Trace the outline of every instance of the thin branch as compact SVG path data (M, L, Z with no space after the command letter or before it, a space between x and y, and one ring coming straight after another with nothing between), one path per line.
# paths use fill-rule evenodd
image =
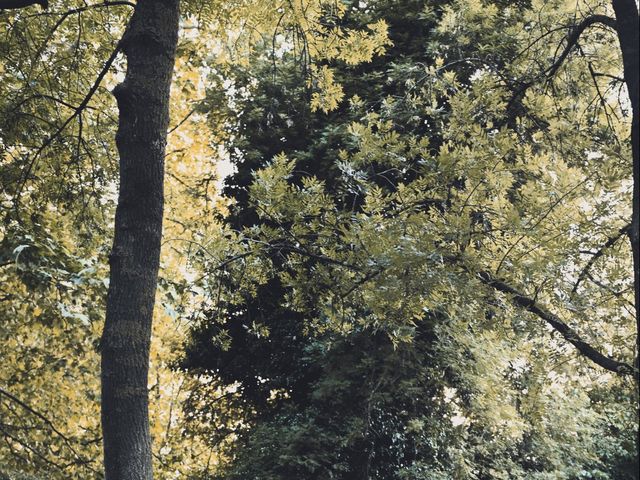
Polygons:
M621 83L625 83L625 79L611 74L599 72L594 71L592 76L599 77L603 77L608 78L615 82Z
M181 119L178 123L167 132L169 134L173 133L176 130L180 127L197 111L198 105L197 105L191 109L187 114L186 116Z
M71 104L63 100L58 98L51 95L45 94L37 93L32 95L21 100L11 111L17 111L25 104L32 100L39 99L45 99L53 101L75 111L78 107Z
M71 15L81 13L93 9L110 7L115 6L127 6L135 9L135 3L125 0L121 0L109 1L105 0L103 2L84 6L68 10L61 12L50 12L39 14L39 16L46 15L44 16L60 15L64 18L57 22L53 30L54 31L56 30L65 18Z
M591 273L587 273L587 278L596 285L602 289L608 292L615 297L623 301L627 305L632 307L630 308L634 308L634 304L626 299L624 295L625 291L632 290L632 287L621 291L616 290L610 286L605 284L597 279L593 277ZM625 308L632 316L633 312Z
M65 466L59 464L48 458L43 454L27 443L15 436L5 429L0 427L0 433L7 438L19 445L23 448L29 451L34 455L39 458L44 462L52 466L61 471L64 471Z
M226 260L222 262L213 268L212 270L216 271L220 270L224 270L227 266L236 261L247 257L255 254L256 252L252 251L248 251L241 254L235 255L226 259Z
M362 270L359 266L340 261L320 254L315 254L304 249L283 244L274 244L267 247L269 250L286 251L292 253L300 254L300 255L315 259L321 262L341 266L347 268L351 270L360 272Z
M362 285L368 282L373 279L377 276L384 272L385 268L379 268L381 269L371 271L360 279L349 288L345 293L341 294L341 299L345 299L347 297Z
M530 80L524 82L513 92L512 96L507 105L506 111L510 111L515 103L524 96L525 92L537 82L544 78L548 80L552 78L576 45L583 32L589 27L595 24L602 24L607 26L617 32L617 25L616 20L611 17L604 15L593 15L583 19L580 23L572 27L566 38L566 44L564 49L553 63L543 71Z
M526 238L527 232L530 232L543 222L562 201L571 194L579 187L588 181L592 177L587 177L572 187L558 198L552 204L541 217L537 219L533 225L527 226L525 234L523 232L508 249L501 259L496 268L495 272L497 275L510 254L522 239Z
M571 51L576 45L582 33L589 27L598 23L603 24L615 31L617 30L616 20L606 15L592 15L582 20L579 24L572 28L566 40L566 44L564 49L560 55L553 64L542 73L549 78L553 77Z
M1 388L0 389L0 395L3 395L29 412L35 416L40 419L55 433L64 440L68 447L75 456L79 458L84 460L82 456L78 454L71 444L71 440L59 430L55 426L51 420L50 420L41 413L37 411L21 400L12 394Z
M54 141L75 118L79 116L88 105L89 102L99 87L102 81L108 72L116 58L120 50L120 46L116 46L111 55L106 62L89 91L82 101L74 111L54 133L46 139L44 143L39 147L31 159L25 173L20 186L16 193L15 199L16 209L19 204L19 200L21 193L25 186L32 171L36 164L39 157L46 148L51 145Z
M624 235L630 231L631 224L629 223L623 227L614 235L608 238L606 242L594 253L580 273L571 291L571 295L575 294L579 285L588 275L590 270L597 260L603 255L605 251L611 247Z
M103 3L90 5L69 10L62 12L43 13L36 15L39 16L43 15L52 16L60 15L60 17L49 32L35 55L35 59L39 59L51 40L55 33L68 17L75 14L79 14L90 9L117 6L129 6L135 9L135 4L127 1L104 1Z

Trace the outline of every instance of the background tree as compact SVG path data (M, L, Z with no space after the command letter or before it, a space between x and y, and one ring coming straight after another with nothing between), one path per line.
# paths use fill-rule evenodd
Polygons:
M151 426L140 425L144 444L156 439L139 472L148 473L152 454L159 477L290 478L632 478L637 468L633 373L634 349L632 255L623 237L633 231L632 151L636 143L627 139L632 119L623 86L628 62L613 15L632 21L638 16L615 13L610 2L384 2L186 2L183 7L181 42L175 47L178 73L170 104L172 123L155 126L161 138L167 130L167 207L148 231L159 249L159 221L165 219L150 366ZM3 361L0 368L0 462L7 474L36 472L49 478L101 478L97 414L96 352L107 284L106 261L117 182L113 145L119 113L108 90L124 77L124 59L116 53L134 4L117 1L1 11L0 69L1 297ZM207 159L229 156L239 169L228 182L227 201L212 198L217 172ZM184 364L191 372L168 368L176 359L189 314L194 328ZM137 404L144 412L147 380L138 372ZM124 124L131 120L126 90L119 98ZM133 54L157 44L137 41ZM211 86L204 101L203 71ZM147 193L149 183L125 191ZM147 279L154 277L155 260L148 264ZM146 302L154 301L147 281Z
M2 282L3 288L2 365L2 468L69 478L86 478L100 471L99 448L101 434L95 408L99 397L94 379L97 368L95 348L101 326L105 271L101 235L110 238L104 220L111 204L105 192L116 170L104 148L115 134L110 116L113 112L109 92L101 85L114 61L113 46L121 32L110 26L123 24L130 7L120 4L89 9L81 7L43 15L37 9L2 11L0 19L3 35L0 73L2 77L1 135L2 167Z
M328 64L346 100L326 115L312 112L301 99L315 93L300 87L305 65L295 53L267 46L252 68L236 73L239 85L256 85L240 95L223 95L214 88L210 101L240 116L229 149L239 165L227 191L236 200L225 233L231 252L215 251L202 259L212 276L203 283L211 291L210 318L195 328L185 365L213 372L238 388L238 405L246 404L247 429L235 429L243 440L226 478L328 478L546 478L634 478L635 387L631 378L635 342L630 250L617 240L628 230L631 203L628 130L624 101L607 89L618 84L621 65L615 32L594 28L583 31L578 49L563 53L563 43L588 14L609 14L607 4L524 3L509 7L473 2L425 5L376 2L368 5L350 5L340 23L387 20L393 45L387 56L355 68L337 60ZM354 376L340 367L355 364Z
M137 4L123 37L107 62L107 69L120 49L127 55L127 76L114 92L118 100L119 124L116 140L120 155L120 176L118 206L116 213L114 245L110 258L111 270L107 303L107 317L101 343L102 357L102 424L106 478L152 478L151 441L148 422L148 402L147 385L152 317L160 255L160 244L162 232L164 164L166 137L169 120L169 92L178 36L178 2L148 2L143 0ZM14 8L29 6L30 2L9 2L5 7ZM77 116L86 105L84 101L70 118Z
M101 439L95 411L99 397L92 379L97 369L95 352L106 291L106 245L110 236L106 220L112 213L115 168L110 156L117 116L107 86L113 82L112 70L118 49L114 47L122 33L131 6L129 2L109 2L32 16L21 11L3 17L8 33L3 44L2 73L6 75L2 129L4 205L3 264L8 294L2 303L14 320L3 329L3 351L8 350L2 379L4 411L10 412L2 430L8 453L2 463L9 468L31 469L67 478L87 478L99 474L98 455L94 448ZM163 434L172 435L176 418L170 406L174 392L163 385L163 403L156 420ZM46 56L55 60L52 67L41 61ZM49 407L60 403L59 416ZM160 389L159 375L152 384ZM163 440L159 448L170 449ZM41 391L46 384L51 394ZM162 413L168 411L168 425ZM146 398L146 376L143 390ZM91 68L99 72L95 78Z

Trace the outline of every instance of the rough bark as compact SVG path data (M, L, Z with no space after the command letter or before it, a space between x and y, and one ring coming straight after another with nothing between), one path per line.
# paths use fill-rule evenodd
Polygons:
M120 114L116 142L120 157L120 188L115 220L115 232L112 252L110 256L110 281L105 324L101 343L102 361L102 419L106 480L148 480L153 478L152 469L151 438L149 429L147 380L152 319L157 283L162 229L164 160L169 116L169 95L176 50L179 14L179 0L139 0L120 45L128 63L125 80L114 91Z
M627 86L632 110L632 125L631 134L633 174L632 220L629 235L632 249L636 322L637 331L636 342L637 347L636 368L640 366L637 361L640 356L640 118L640 108L639 104L640 88L640 63L639 59L640 41L639 28L640 24L638 8L634 0L612 0L616 18L618 37L622 53L625 82Z

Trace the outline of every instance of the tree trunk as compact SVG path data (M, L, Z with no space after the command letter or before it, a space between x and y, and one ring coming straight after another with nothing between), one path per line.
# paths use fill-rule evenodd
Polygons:
M152 469L151 440L149 428L147 383L152 319L156 291L162 231L164 158L169 118L169 96L178 34L179 0L138 0L133 15L119 46L129 61L125 80L114 89L120 114L116 142L120 157L120 188L115 220L114 242L110 260L110 282L107 301L106 318L101 344L102 360L102 422L106 480L149 480L153 478Z
M637 332L636 341L636 370L639 366L640 350L640 143L640 114L639 99L640 79L639 44L640 40L639 31L639 13L635 0L612 0L613 6L616 16L617 30L623 58L624 78L627 85L632 111L632 127L631 131L633 175L632 220L630 231L630 237L633 260L635 307ZM638 372L636 372L636 380L638 380Z

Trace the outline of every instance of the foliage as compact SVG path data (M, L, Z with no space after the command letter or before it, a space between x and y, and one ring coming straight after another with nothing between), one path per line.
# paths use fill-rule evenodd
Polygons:
M591 14L609 14L609 2L407 0L266 2L185 0L172 100L167 165L165 228L149 384L157 477L161 478L302 479L637 479L637 389L628 378L596 368L541 319L486 282L487 271L570 325L585 341L608 356L631 365L635 356L629 247L624 238L631 205L629 118L616 36L602 24L591 25L562 62L558 63L572 27ZM98 354L117 181L113 144L117 112L110 93L125 68L114 51L131 11L126 2L50 2L50 10L0 11L0 350L0 478L100 479ZM226 159L235 167L220 198L217 193Z
M5 475L32 474L53 479L102 478L99 394L99 345L108 277L107 264L117 180L114 139L117 111L110 92L123 70L118 58L111 66L108 61L121 34L131 9L125 5L87 7L83 2L53 2L48 13L35 13L29 10L0 14L0 30L6 34L0 42L0 90L0 175L2 186L0 240L0 310L3 320L0 330L1 367L0 372L0 470ZM186 446L183 441L186 420L180 408L197 379L172 370L169 365L181 341L181 325L175 313L181 298L172 284L183 280L184 271L179 274L182 250L165 249L163 274L172 280L160 294L172 302L156 312L150 384L152 425L158 473L162 478L183 478L205 469L213 455L212 448L193 437ZM183 225L195 223L185 205L197 195L191 190L182 188L177 172L192 170L195 185L214 170L207 129L197 128L191 116L175 128L169 140L172 151L167 197L168 218ZM174 92L171 116L183 120L193 100L199 67L188 57L189 38L184 38ZM167 228L167 235L178 236L174 225ZM204 201L212 205L210 190Z
M117 112L110 91L122 76L124 65L115 49L131 13L131 2L96 3L51 1L48 10L29 9L0 12L0 28L4 35L0 43L0 177L2 181L0 241L1 312L6 320L0 328L3 362L0 371L0 403L1 429L0 463L6 471L36 472L51 478L100 478L98 348L107 282L107 258L117 186L117 164L113 154ZM217 148L217 141L227 136L223 129L203 127L200 104L205 92L202 73L214 67L208 61L223 65L238 63L256 42L281 29L295 33L305 45L302 53L310 73L318 60L345 57L355 64L383 51L387 43L384 24L378 22L359 31L322 24L323 18L342 16L341 10L322 2L293 2L275 10L270 2L207 2L192 0L183 2L184 19L172 99L172 125L169 133L164 250L154 332L150 381L151 411L157 474L163 478L183 478L207 471L220 461L221 451L202 441L220 426L202 425L197 414L187 419L180 405L195 404L198 395L216 394L221 389L210 379L171 369L185 331L182 316L201 300L196 286L192 289L188 283L197 273L183 261L215 227L210 215L224 207L215 197L217 178L216 159L225 153ZM316 88L316 94L328 99L333 86L326 75L324 84ZM214 52L233 38L236 48Z
M234 200L226 227L215 241L227 244L199 257L210 276L201 280L212 299L200 312L184 365L209 371L239 390L247 419L231 433L241 438L226 478L632 478L636 392L631 381L595 369L545 323L481 281L487 270L558 315L596 348L631 365L634 340L629 246L621 240L599 250L628 223L630 199L630 154L625 99L614 91L621 66L615 36L597 28L584 33L578 51L547 78L568 29L584 16L607 8L599 3L533 2L504 8L484 2L378 2L349 5L342 21L365 24L384 19L393 45L386 54L356 68L336 58L328 64L341 86L345 100L328 104L327 113L317 112L294 53L257 52L249 66L226 69L223 81L235 76L238 88L210 91L211 119L227 118L230 134L227 148L239 170L227 183L226 193Z

